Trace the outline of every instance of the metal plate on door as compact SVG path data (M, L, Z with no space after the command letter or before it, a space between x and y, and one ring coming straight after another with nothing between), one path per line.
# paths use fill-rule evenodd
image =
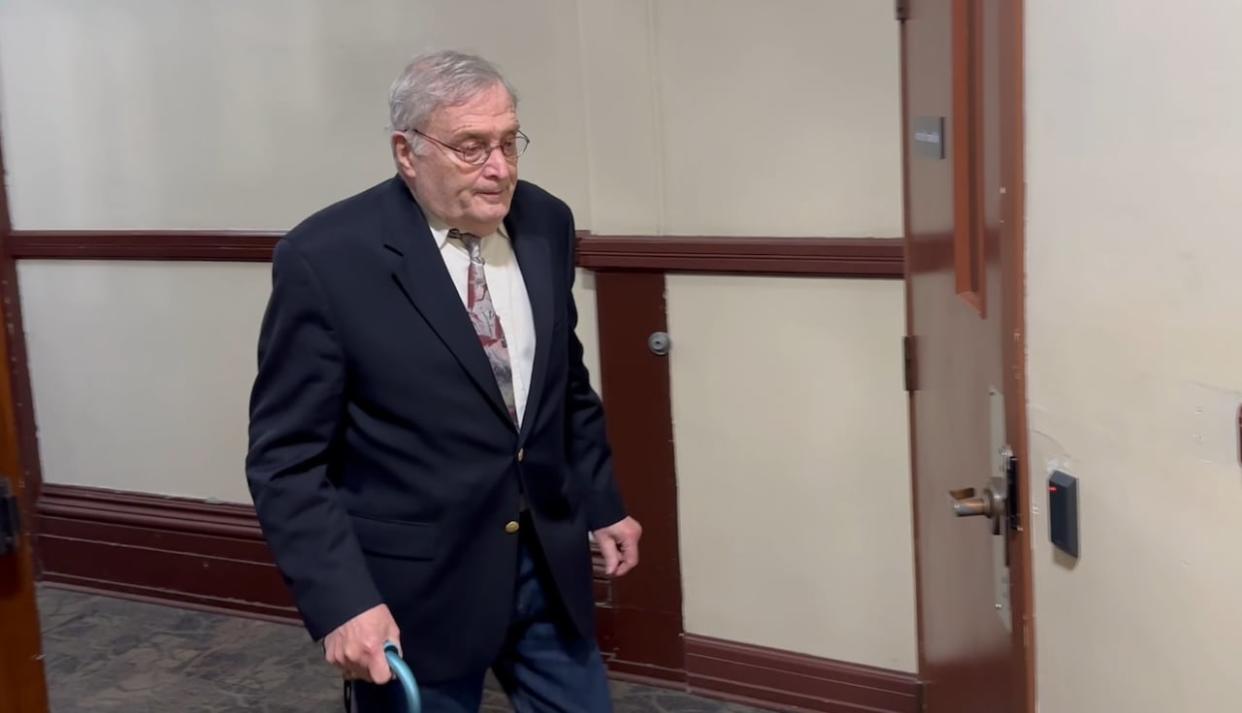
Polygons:
M989 387L990 428L989 441L991 467L989 482L994 492L1009 494L1008 471L1011 453L1006 441L1004 394L994 387ZM994 606L1006 630L1012 634L1012 615L1008 553L1009 536L1012 525L1007 514L1008 506L1005 513L998 515L999 533L993 537L993 566Z

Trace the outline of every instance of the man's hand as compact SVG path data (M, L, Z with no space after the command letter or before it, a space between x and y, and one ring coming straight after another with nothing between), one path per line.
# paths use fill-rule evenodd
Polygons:
M595 530L593 534L605 561L606 575L620 577L639 565L639 552L638 545L642 532L640 524L630 516L607 527Z
M387 606L381 604L354 617L330 633L324 640L325 658L328 663L340 670L347 680L361 680L378 684L386 684L392 677L384 651L385 642L390 641L400 646L399 630Z

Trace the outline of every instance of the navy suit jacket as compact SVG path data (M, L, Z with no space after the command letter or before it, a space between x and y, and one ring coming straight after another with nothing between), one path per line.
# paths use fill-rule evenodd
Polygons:
M573 218L568 205L533 184L518 182L506 224L529 296L537 335L529 398L520 432L512 425L488 362L418 204L400 178L393 178L314 214L287 234L273 250L273 289L261 327L257 376L251 396L247 477L263 532L312 637L318 640L355 615L385 602L400 626L405 656L421 680L446 680L487 667L501 647L514 597L518 539L505 525L518 518L522 493L570 621L584 637L595 635L588 531L616 523L627 514L615 483L600 400L590 386L576 329L577 314L571 291L575 271Z

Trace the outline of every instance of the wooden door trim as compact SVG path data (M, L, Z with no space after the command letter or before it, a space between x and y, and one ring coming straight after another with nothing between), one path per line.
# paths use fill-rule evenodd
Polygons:
M955 287L960 298L981 316L987 316L986 266L983 203L979 198L984 172L984 154L975 141L952 141L954 169L954 255ZM953 136L976 134L983 131L984 121L982 86L983 81L981 34L983 27L983 8L976 0L952 0L953 26L953 56L951 68L952 76Z
M0 713L48 713L48 700L34 582L38 574L33 544L35 505L41 485L20 306L14 260L6 248L11 229L6 187L0 179L0 301L0 312L5 328L0 335L0 358L6 362L0 381L0 447L4 454L0 459L0 478L7 479L19 498L23 536L18 554L0 558L0 585L11 582L13 590L0 589L0 617L16 619L13 629L5 628L5 640L0 647L0 688L7 693L0 697ZM4 176L3 151L0 147L0 177ZM29 650L35 653L33 658L18 658Z
M4 301L0 310L6 333L8 355L5 365L12 391L21 466L19 487L23 519L33 530L36 522L36 504L42 488L42 475L33 402L33 394L29 373L26 342L15 257L12 252L13 234L7 200L7 184L0 180L0 300ZM2 149L0 149L0 176L6 176ZM40 569L36 551L34 565L37 576Z
M1013 599L1014 619L1021 625L1025 669L1021 685L1026 697L1026 710L1030 713L1036 712L1036 695L1034 603L1034 572L1031 559L1030 495L1033 491L1027 416L1025 274L1026 235L1025 192L1025 131L1024 0L1006 0L1001 9L1002 34L998 40L1005 52L1006 61L1002 67L1002 169L1007 188L1004 216L1006 240L1010 246L1006 262L1002 267L1004 281L1013 286L1007 293L1007 303L1002 307L1007 316L1011 338L1005 338L1007 391L1014 395L1007 403L1006 421L1018 431L1008 434L1018 462L1018 494L1022 500L1018 508L1025 525L1017 534L1018 542L1012 554L1020 570L1025 573L1023 584Z

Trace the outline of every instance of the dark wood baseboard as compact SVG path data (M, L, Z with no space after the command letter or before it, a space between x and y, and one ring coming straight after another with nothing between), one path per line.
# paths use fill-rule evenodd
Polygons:
M668 272L891 278L903 278L903 247L901 238L855 238L819 237L801 238L709 236L609 236L579 233L578 264L587 269ZM6 246L13 259L216 261L269 261L279 233L232 231L13 231Z
M43 581L50 585L144 601L295 624L301 623L286 586L275 568L251 506L45 483L38 504L38 550L43 560ZM917 713L921 687L915 676L693 635L684 635L684 657L671 666L664 656L649 660L629 655L615 644L635 641L633 630L651 618L600 599L597 605L600 639L611 673L619 679L687 690L698 694L782 709L834 713ZM673 624L661 621L649 625L661 630Z
M794 710L828 713L916 713L921 712L922 686L916 675L699 636L686 635L686 654L687 685L690 691Z
M206 611L297 623L302 620L269 552L252 506L78 486L46 484L37 503L36 548L43 565L42 582L84 591L109 594L144 601L170 603ZM617 640L614 624L618 617L609 580L603 573L603 558L595 552L595 589L601 640ZM620 665L642 669L642 661L626 661L610 648L605 652Z
M45 483L38 504L37 548L43 567L43 581L191 605L218 611L299 620L290 595L274 564L251 507Z

